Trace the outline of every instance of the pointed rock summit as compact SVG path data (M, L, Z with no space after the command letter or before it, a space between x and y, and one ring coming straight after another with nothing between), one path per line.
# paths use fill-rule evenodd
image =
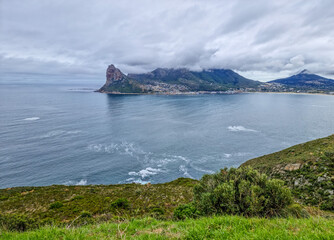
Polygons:
M106 84L114 82L123 80L126 76L117 68L112 64L108 66L106 73Z

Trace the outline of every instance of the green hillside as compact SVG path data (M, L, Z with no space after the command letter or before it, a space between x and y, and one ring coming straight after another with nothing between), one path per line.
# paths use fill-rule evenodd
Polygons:
M125 219L149 217L155 217L161 219L171 219L175 208L179 205L190 202L193 196L192 189L197 181L192 179L180 178L172 182L161 184L145 184L147 185L136 184L102 185L82 186L71 186L57 185L41 187L19 187L4 189L0 189L0 226L6 224L10 228L17 229L17 222L23 221L21 230L24 230L47 224L66 225L70 224L75 225L80 225L84 222L95 222L113 221L121 219ZM86 214L89 218L85 218Z
M284 180L291 189L295 197L300 203L317 206L324 210L329 210L334 211L334 135L305 143L293 146L284 150L250 160L241 165L242 167L249 166L254 168L274 178L278 178Z

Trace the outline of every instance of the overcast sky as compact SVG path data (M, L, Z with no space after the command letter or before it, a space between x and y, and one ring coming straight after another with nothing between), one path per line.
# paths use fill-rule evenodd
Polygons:
M262 0L204 1L158 0L153 1L145 0L46 0L0 0L0 74L19 73L61 75L82 75L104 80L106 66L112 63L126 73L134 73L151 71L158 67L184 67L196 70L211 68L230 68L249 78L265 81L294 74L305 68L315 73L334 78L334 0L284 0L274 1Z

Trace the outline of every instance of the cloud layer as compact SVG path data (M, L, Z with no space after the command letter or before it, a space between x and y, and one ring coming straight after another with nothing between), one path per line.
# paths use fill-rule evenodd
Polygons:
M113 63L124 72L129 73L150 71L157 67L186 67L195 70L206 68L230 68L248 77L258 80L266 80L289 75L306 68L313 72L327 76L334 76L334 4L332 0L313 0L307 1L293 0L268 1L264 0L252 1L245 0L233 1L212 0L204 1L189 0L181 1L174 0L162 1L146 0L130 1L102 0L96 1L80 0L30 0L0 1L0 73L27 73L71 75L77 74L103 78L107 64Z

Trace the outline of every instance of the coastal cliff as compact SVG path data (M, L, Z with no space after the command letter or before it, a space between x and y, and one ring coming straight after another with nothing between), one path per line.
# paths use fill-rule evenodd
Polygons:
M106 70L106 83L97 91L102 93L117 94L185 94L214 93L222 93L259 92L281 92L304 93L319 93L334 94L334 80L325 78L311 73L305 70L296 75L283 79L274 80L269 82L261 82L248 79L229 69L208 69L200 71L194 71L184 68L158 68L150 72L142 74L125 74L111 63Z
M205 70L198 72L188 70L190 69L181 68L177 69L159 68L151 72L143 74L131 74L125 75L117 68L112 64L108 66L106 73L106 83L97 92L116 94L125 93L158 94L175 94L198 93L211 93L233 91L249 88L254 88L259 86L261 82L254 81L243 77L229 69L213 69Z

